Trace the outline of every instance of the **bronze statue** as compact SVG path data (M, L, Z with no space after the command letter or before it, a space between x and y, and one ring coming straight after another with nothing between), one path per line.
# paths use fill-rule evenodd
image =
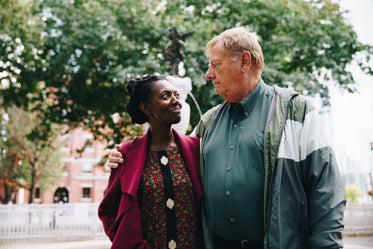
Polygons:
M178 75L179 71L179 63L183 61L184 60L184 56L183 52L181 48L185 45L185 41L195 33L193 32L189 32L181 35L175 26L174 26L167 29L167 37L169 40L168 44L166 46L165 53L170 62L171 71L173 75Z

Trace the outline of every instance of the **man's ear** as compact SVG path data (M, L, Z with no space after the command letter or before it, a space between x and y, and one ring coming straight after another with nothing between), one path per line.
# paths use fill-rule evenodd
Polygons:
M246 51L242 52L242 53L240 57L241 63L241 70L242 72L246 72L249 71L250 68L252 63L251 56L250 52L249 51Z
M140 102L139 106L140 110L144 112L145 115L150 115L151 113L151 105L148 103L144 102Z

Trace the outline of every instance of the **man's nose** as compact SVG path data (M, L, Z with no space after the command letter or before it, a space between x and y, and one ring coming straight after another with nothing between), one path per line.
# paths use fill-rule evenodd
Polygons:
M215 79L215 75L212 71L211 68L209 68L206 73L205 76L205 77L207 80L211 80Z

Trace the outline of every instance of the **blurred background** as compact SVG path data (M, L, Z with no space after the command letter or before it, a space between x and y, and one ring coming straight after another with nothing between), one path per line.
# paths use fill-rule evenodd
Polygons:
M295 89L313 100L325 121L333 142L338 163L345 179L348 204L345 215L346 235L373 234L373 61L373 39L372 24L373 0L225 0L215 1L171 0L0 0L0 204L0 244L36 240L80 240L103 235L101 224L97 219L97 206L105 192L109 173L104 165L108 152L117 144L142 134L147 127L132 125L124 107L128 99L125 85L130 79L152 73L176 76L191 85L185 100L190 108L185 134L189 134L197 123L201 114L222 101L204 75L208 67L208 59L204 54L205 44L213 37L228 28L241 25L249 27L258 34L265 58L265 69L262 76L266 83ZM180 50L184 56L176 71L166 47L172 42L166 31L175 26L180 40L189 34Z

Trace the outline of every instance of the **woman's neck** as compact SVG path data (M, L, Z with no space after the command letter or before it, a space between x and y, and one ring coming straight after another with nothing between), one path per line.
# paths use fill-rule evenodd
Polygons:
M150 130L151 130L150 139L150 149L154 151L166 151L170 148L176 146L174 135L172 131L171 127L167 128L161 128L151 127Z

